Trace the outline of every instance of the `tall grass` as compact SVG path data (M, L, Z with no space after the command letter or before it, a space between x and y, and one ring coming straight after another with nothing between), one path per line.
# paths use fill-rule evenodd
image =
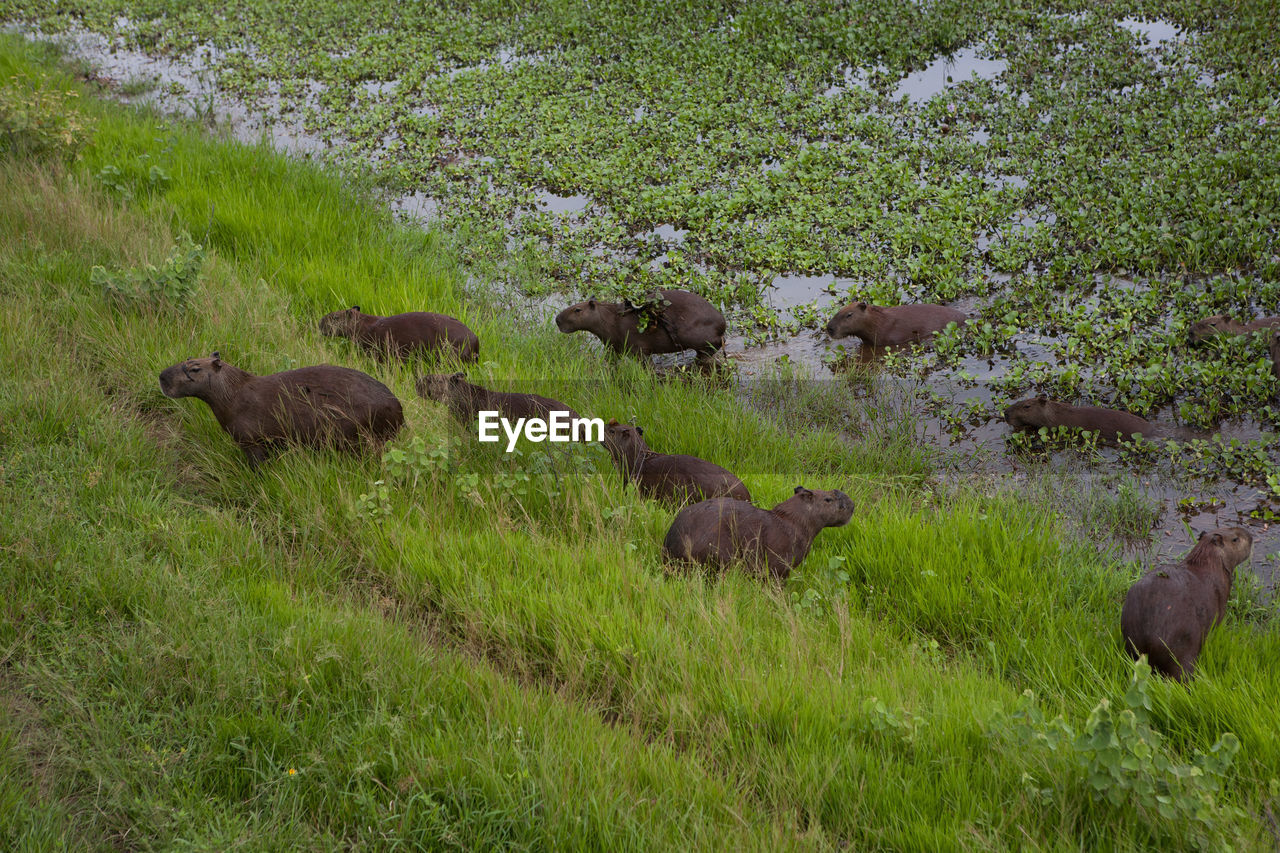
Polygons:
M930 453L890 426L854 440L814 423L783 426L715 383L674 381L515 315L496 298L470 293L436 235L402 227L335 176L260 149L220 142L182 125L89 100L97 138L75 169L6 161L0 174L0 286L7 297L0 346L0 427L5 498L1 696L14 713L0 720L0 841L13 845L256 847L882 847L917 849L1190 846L1189 830L1095 798L1072 755L1008 737L1008 720L1028 688L1044 710L1080 724L1100 699L1122 696L1129 671L1115 636L1119 599L1130 578L1063 533L1043 504L930 484ZM479 381L551 394L590 414L638 419L663 450L704 455L740 473L765 506L803 485L846 488L858 508L850 526L822 532L802 569L781 589L738 575L678 574L662 564L658 545L673 514L624 486L598 447L562 452L527 446L516 460L466 441L441 406L414 396L413 375L442 365L382 366L315 331L320 313L355 303L370 311L437 310L463 316L483 340ZM449 461L399 476L381 460L292 450L254 473L199 401L164 399L155 378L164 366L212 350L256 373L331 360L375 372L405 401L408 426L395 447L449 447ZM1154 714L1176 750L1189 756L1232 730L1244 745L1223 798L1249 814L1224 826L1242 847L1264 845L1260 819L1280 757L1269 721L1280 635L1272 624L1218 628L1192 686L1154 685ZM208 261L190 303L175 310L122 310L90 286L89 269L159 262L182 231L208 247ZM3 41L0 77L38 62L27 46ZM138 188L125 202L93 178L111 164ZM148 164L162 165L172 182L144 188ZM361 501L386 482L386 500Z

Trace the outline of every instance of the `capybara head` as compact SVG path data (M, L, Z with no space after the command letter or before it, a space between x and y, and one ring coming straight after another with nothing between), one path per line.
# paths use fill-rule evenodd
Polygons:
M220 354L215 351L210 357L190 359L166 368L159 374L159 382L162 393L171 398L198 397L204 396L217 382L217 376L225 366L220 358Z
M1039 396L1016 401L1007 408L1004 413L1004 420L1015 429L1030 429L1046 426L1049 418L1049 410L1053 402L1045 394Z
M569 333L584 330L594 330L601 315L601 304L592 298L563 309L555 318L555 322L560 332Z
M810 490L802 486L796 486L792 500L798 499L804 510L805 514L819 521L822 527L832 527L843 526L851 519L854 507L852 500L847 494L839 490Z
M1236 332L1240 324L1225 315L1214 315L1194 322L1190 331L1190 338L1192 343L1200 343L1218 334Z
M465 382L465 373L460 371L452 374L426 374L417 380L415 386L418 394L425 398L440 401L447 401L451 395L451 389L458 387Z
M336 337L351 337L356 333L362 313L359 306L353 306L349 309L332 312L322 317L319 323L319 329L322 335Z
M1188 555L1187 561L1190 565L1209 551L1220 551L1226 567L1230 569L1250 558L1253 538L1247 529L1240 527L1224 527L1201 533L1196 544Z
M630 457L639 451L646 450L647 446L643 438L643 427L620 423L615 419L611 419L605 426L602 444L607 449L615 456Z
M865 302L860 301L846 306L840 309L829 322L826 327L827 334L832 338L840 338L862 333L868 329L870 306Z

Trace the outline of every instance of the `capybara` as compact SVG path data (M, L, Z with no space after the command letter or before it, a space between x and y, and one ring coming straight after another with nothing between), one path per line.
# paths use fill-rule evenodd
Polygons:
M1272 332L1269 343L1269 353L1272 360L1273 374L1280 379L1280 328Z
M738 477L723 467L691 455L659 453L648 448L641 427L622 424L614 418L606 424L602 443L609 452L625 478L634 481L643 496L680 505L722 496L750 502L749 490Z
M333 446L355 449L365 444L377 446L394 436L405 422L400 401L383 383L360 371L335 365L317 365L258 376L223 361L216 351L208 358L189 359L161 371L159 381L162 392L170 398L195 397L207 402L221 426L245 452L252 466L264 461L278 446L290 442L308 446Z
M349 309L330 313L321 318L319 328L323 335L351 339L377 356L391 355L404 359L413 354L444 350L453 352L461 362L475 362L479 357L479 339L463 322L447 315L430 312L408 312L385 317L361 312L358 305Z
M480 411L500 411L504 417L513 420L524 418L549 418L552 411L567 412L570 419L579 418L578 413L559 401L540 395L525 393L493 391L467 381L463 372L451 374L430 374L417 379L416 390L421 397L446 403L456 419L465 424L475 424Z
M869 346L894 346L926 340L951 323L964 324L970 318L964 312L943 305L925 304L891 306L883 307L857 301L840 309L825 327L828 335L833 338L856 336Z
M644 357L653 354L681 352L690 349L696 352L699 363L708 364L724 345L726 322L722 313L703 297L685 290L660 290L659 295L664 304L653 307L598 301L592 298L566 308L554 318L558 329L565 334L585 330L597 336L611 351Z
M1043 394L1033 398L1016 401L1005 410L1004 418L1014 429L1035 431L1041 427L1065 426L1099 432L1099 442L1115 444L1118 438L1130 439L1136 433L1148 438L1156 435L1156 427L1141 417L1122 411L1092 406L1076 406L1050 399Z
M1252 535L1241 526L1203 532L1182 565L1163 568L1148 573L1134 583L1126 595L1121 614L1121 628L1126 650L1133 658L1145 653L1151 665L1157 672L1179 681L1190 679L1207 634L1224 616L1234 577L1234 568L1251 556Z
M793 496L769 510L764 510L744 501L725 497L704 501L687 506L676 516L664 540L664 554L670 558L707 564L718 568L739 560L753 571L765 570L776 579L784 579L807 555L814 539L822 528L846 525L853 514L853 502L843 491L811 490L798 486Z
M1240 335L1271 328L1280 327L1280 316L1264 317L1248 323L1241 323L1225 315L1215 315L1195 322L1191 327L1190 336L1192 343L1201 343L1217 334L1227 334Z

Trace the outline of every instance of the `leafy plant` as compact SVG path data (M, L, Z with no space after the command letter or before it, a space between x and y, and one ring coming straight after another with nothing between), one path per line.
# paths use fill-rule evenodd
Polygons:
M1151 670L1144 656L1133 663L1132 679L1117 709L1105 698L1095 706L1079 733L1060 716L1046 721L1036 705L1034 693L1027 689L1009 720L1017 737L1028 746L1038 746L1070 755L1082 773L1082 780L1096 800L1117 809L1137 811L1159 835L1174 839L1186 836L1202 849L1223 847L1234 834L1234 826L1245 817L1242 810L1218 798L1227 772L1241 747L1238 738L1230 732L1223 733L1207 753L1197 750L1190 762L1180 762L1164 744L1164 739L1152 721ZM1052 790L1036 789L1037 796L1052 796Z
M158 267L149 263L141 268L111 271L99 265L93 267L90 274L90 282L100 288L106 298L118 307L133 308L160 308L183 309L194 291L204 259L204 248L192 240L188 234L182 232L177 239L177 243L164 262Z
M372 485L370 491L359 496L352 510L353 517L360 520L375 522L380 522L391 516L392 512L389 489L383 480L377 480Z
M83 148L89 143L93 129L93 123L75 107L76 91L52 89L47 78L33 78L23 75L9 77L0 88L0 153L12 156L35 156L70 162L78 158Z

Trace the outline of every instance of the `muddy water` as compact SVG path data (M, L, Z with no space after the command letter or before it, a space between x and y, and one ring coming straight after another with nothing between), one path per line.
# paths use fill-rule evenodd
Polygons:
M1095 462L1083 461L1079 453L1063 452L1026 458L1012 454L1006 445L1008 428L1000 419L977 420L955 430L934 409L938 397L960 407L975 399L987 410L1002 408L1007 399L990 391L982 381L1001 374L1006 364L982 358L966 360L959 369L979 380L963 384L940 376L926 376L920 384L936 399L932 406L910 384L886 377L877 379L879 393L900 393L902 405L917 414L919 440L943 450L942 477L959 481L979 481L985 487L1020 489L1050 477L1086 490L1115 491L1117 476L1164 509L1149 539L1118 543L1124 555L1152 563L1182 556L1191 545L1190 531L1241 523L1255 535L1253 570L1269 587L1278 583L1276 552L1280 551L1280 524L1269 525L1248 517L1251 510L1280 510L1259 488L1231 482L1191 483L1153 471L1132 471L1117 463L1116 451L1103 449ZM264 111L253 111L216 90L213 67L217 52L205 47L189 60L174 61L125 50L96 34L79 33L58 38L73 56L93 62L102 77L119 84L153 80L151 88L124 100L215 122L243 141L267 143L301 157L321 157L336 144L306 130L295 115L283 112L271 97L263 99ZM781 360L818 382L845 382L844 368L832 369L836 344L821 333L805 331L785 341L750 347L742 336L730 338L725 352L738 371L746 395L752 379L771 376ZM964 49L898 81L893 94L920 103L970 76L993 77L1005 70L1004 61L980 58L975 49ZM775 277L765 299L784 315L809 306L834 313L839 295L852 292L858 283L826 274L786 274ZM585 214L593 203L586 195L561 196L543 189L536 196L538 209L574 219ZM1147 51L1181 37L1171 25L1125 19L1117 24L1137 34ZM392 201L392 206L414 221L430 221L438 209L439 200L415 193ZM664 224L645 235L675 248L689 236L687 230ZM1222 435L1247 440L1261 436L1257 423L1223 424ZM845 68L842 83L823 93L833 97L845 88L867 85L864 72ZM844 340L845 350L873 371L880 355ZM529 302L530 309L548 317L570 300L559 297ZM1024 187L1026 179L1016 175L984 175L990 186ZM1043 342L1018 342L1022 357L1050 358ZM657 360L660 369L682 365L689 358L663 357ZM968 312L979 306L971 301L955 305ZM1030 227L1030 214L1014 225ZM642 121L646 114L638 108L633 120ZM501 63L518 61L512 56L502 56ZM1156 424L1177 428L1157 417Z

